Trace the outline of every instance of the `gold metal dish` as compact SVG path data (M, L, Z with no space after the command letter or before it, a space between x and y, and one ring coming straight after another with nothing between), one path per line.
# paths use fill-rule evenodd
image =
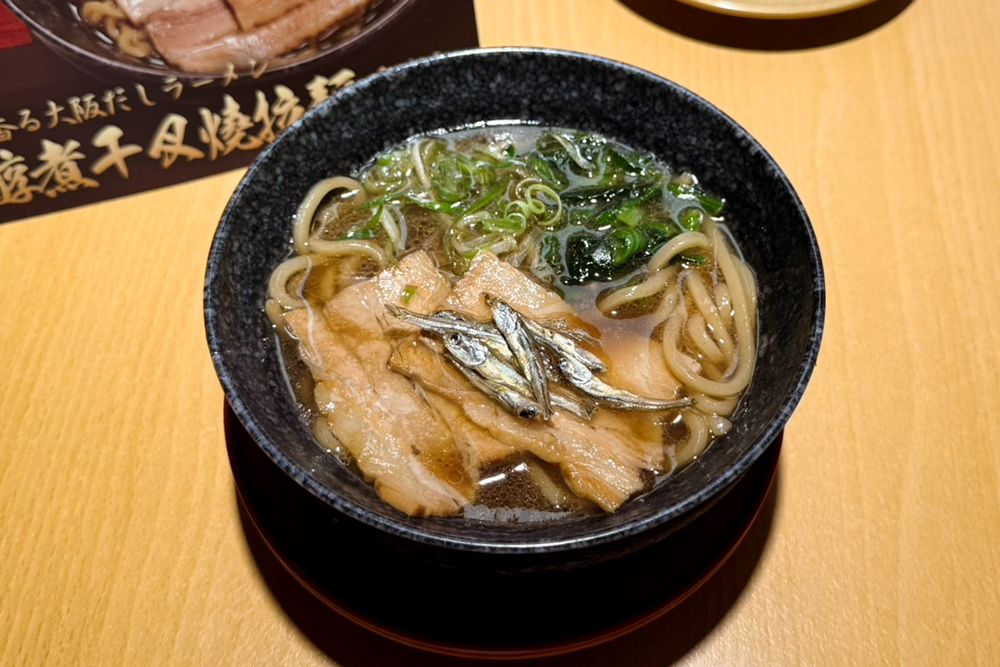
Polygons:
M749 18L783 19L808 18L838 13L870 4L876 0L680 0L680 2L702 9L714 12Z

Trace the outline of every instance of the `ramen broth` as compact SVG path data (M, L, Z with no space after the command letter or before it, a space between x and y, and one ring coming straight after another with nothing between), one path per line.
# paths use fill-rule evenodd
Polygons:
M387 502L410 514L459 514L485 520L538 521L573 513L610 511L696 459L724 432L752 373L756 341L756 285L724 225L724 202L705 192L691 172L675 172L657 159L601 136L567 129L519 125L471 129L416 139L375 159L354 178L336 177L316 184L297 212L292 255L272 276L267 306L292 387L321 445L369 479ZM510 390L478 364L455 356L457 342L483 347L475 332L485 329L509 367L519 370L514 412L506 402ZM526 357L504 353L500 316L509 312L530 334L526 338L545 368L535 380L545 384L546 392L534 390ZM561 353L543 340L554 333L576 348ZM445 432L423 440L409 434L429 427ZM592 370L581 369L575 355L596 359ZM383 413L370 406L383 402L390 406ZM386 442L399 446L372 453Z

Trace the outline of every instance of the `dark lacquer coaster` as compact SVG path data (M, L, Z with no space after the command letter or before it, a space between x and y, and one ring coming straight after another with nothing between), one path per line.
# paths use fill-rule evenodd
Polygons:
M627 634L668 612L701 587L730 557L758 517L775 480L781 444L781 436L723 497L699 518L652 546L621 558L563 572L504 574L467 573L420 561L364 539L364 533L305 491L264 455L227 405L224 412L227 446L247 538L264 543L271 554L303 589L336 613L378 635L415 648L458 657L505 659L549 656L587 648Z

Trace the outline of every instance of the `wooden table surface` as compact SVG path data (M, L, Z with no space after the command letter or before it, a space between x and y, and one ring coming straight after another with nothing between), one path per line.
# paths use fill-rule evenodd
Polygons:
M634 633L579 653L538 661L549 665L1000 665L1000 235L996 219L1000 206L1000 13L989 1L881 0L845 15L812 22L777 23L715 16L679 3L600 0L477 0L476 8L482 45L536 45L592 52L649 69L687 86L722 108L759 139L786 171L810 213L823 255L828 283L826 333L812 382L785 432L777 482L764 517L720 574L678 608ZM201 306L204 264L217 219L242 173L233 172L170 188L0 226L0 589L0 666L205 665L213 666L459 664L463 662L402 647L334 618L311 630L289 619L262 576L241 527L223 435L223 396L207 352Z

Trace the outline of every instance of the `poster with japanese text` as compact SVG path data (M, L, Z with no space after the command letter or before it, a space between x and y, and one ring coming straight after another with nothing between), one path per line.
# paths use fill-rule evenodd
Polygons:
M423 55L478 46L472 0L197 0L175 10L161 0L4 0L0 7L0 223L152 189L244 166L287 127L336 91L377 70Z

